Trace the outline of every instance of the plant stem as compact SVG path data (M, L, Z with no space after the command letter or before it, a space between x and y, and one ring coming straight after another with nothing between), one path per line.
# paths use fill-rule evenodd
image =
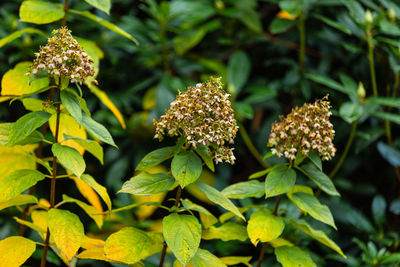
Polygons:
M349 137L346 144L345 149L336 165L335 166L333 170L329 173L329 177L332 179L333 179L337 172L338 172L347 156L348 153L354 139L358 123L358 120L357 120L352 123L352 126Z
M268 168L270 167L268 163L264 162L263 158L254 145L251 140L246 130L243 125L240 125L239 127L239 131L241 136L247 147L253 156L264 168Z
M166 254L167 246L166 242L164 242L164 243L160 260L159 265L159 267L163 267L164 262ZM179 202L181 197L182 190L181 186L178 186L178 188L176 194L174 206L177 207L178 207Z
M376 98L378 96L378 92L376 80L375 68L374 57L374 52L373 54L374 47L372 39L372 35L370 27L367 29L367 33L368 51L368 57L370 70L371 80L373 90L373 94Z
M257 267L261 267L261 264L264 257L265 252L267 245L267 243L263 243L259 256L257 264Z
M63 7L64 13L64 15L62 21L62 26L64 27L66 26L67 18L68 11L69 5L69 0L65 0L64 5L64 9Z
M56 183L57 175L57 157L53 155L52 166L52 177L51 181L50 202L50 208L54 208L55 198ZM58 100L56 106L56 120L55 135L55 139L54 143L58 143L58 139L60 122L60 106L61 98L60 100L61 82L61 78L59 78L58 86L57 88L57 92ZM47 251L48 251L50 235L49 229L47 226L47 231L45 240L45 244L41 261L41 267L45 267L46 265Z
M299 54L299 71L302 75L304 72L304 67L306 48L306 40L305 21L305 15L303 10L300 14L299 19L298 26L300 43Z

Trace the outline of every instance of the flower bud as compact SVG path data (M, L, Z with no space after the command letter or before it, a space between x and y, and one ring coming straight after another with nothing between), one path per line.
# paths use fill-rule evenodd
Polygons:
M363 83L360 81L358 85L357 93L360 100L363 100L365 98L366 94L366 93Z
M373 19L372 14L370 10L367 10L365 14L365 21L367 24L371 24L373 21Z
M394 9L392 8L390 8L388 12L388 16L391 21L394 22L396 19L396 13Z

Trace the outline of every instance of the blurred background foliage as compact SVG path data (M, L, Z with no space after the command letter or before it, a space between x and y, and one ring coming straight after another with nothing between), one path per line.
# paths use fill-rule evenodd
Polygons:
M152 120L163 114L178 91L214 76L221 77L231 96L240 128L234 147L237 160L235 165L219 164L215 174L204 171L201 180L213 185L220 190L233 183L247 180L249 175L279 161L276 157L263 160L271 124L282 114L286 114L295 106L328 95L333 107L333 122L336 133L334 142L338 150L336 158L324 164L324 169L333 179L343 197L320 196L320 200L331 208L339 230L335 232L321 224L316 226L330 234L348 256L347 261L303 235L296 236L300 243L308 247L319 266L399 266L400 173L397 168L400 164L399 112L400 100L397 96L400 72L400 3L395 0L203 0L141 1L113 0L110 16L100 10L96 10L83 1L70 0L70 9L89 10L98 16L114 23L137 39L140 45L135 45L132 41L74 13L68 14L68 26L75 36L94 41L101 52L98 80L100 89L104 90L122 114L126 123L126 130L108 108L86 89L84 94L95 119L108 126L120 149L105 147L105 164L99 168L96 160L87 154L87 171L100 178L114 199L114 207L126 206L134 201L150 201L174 196L157 195L133 200L126 194L114 194L131 175L143 155L161 145L153 139L154 131ZM107 220L101 231L84 213L79 214L94 236L103 237L125 225L131 225L159 229L163 211L145 205L135 210L117 213ZM0 76L22 61L32 61L33 53L47 40L44 36L27 33L7 44L0 43ZM18 15L21 1L2 1L0 11L0 38L27 27L34 27L48 34L60 23L37 25L21 22ZM256 262L258 251L250 243L209 240L201 244L219 256L240 255L253 257L252 262ZM17 208L0 212L0 238L17 233L17 223L10 224L11 218L19 214ZM11 104L0 103L0 121L14 121L25 112L23 106L16 101ZM199 191L189 189L185 196L196 202L206 201ZM264 266L276 266L275 257L266 250ZM70 196L78 195L68 181L59 185ZM110 266L106 263L80 260L78 266ZM263 204L264 200L243 199L241 204ZM297 211L293 204L282 202L288 213ZM45 186L37 188L39 195L48 196ZM215 215L221 212L216 207L209 206ZM53 264L62 264L54 257Z

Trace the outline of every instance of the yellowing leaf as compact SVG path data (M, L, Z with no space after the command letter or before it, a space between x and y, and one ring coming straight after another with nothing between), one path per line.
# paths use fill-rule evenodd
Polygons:
M112 205L111 200L107 192L107 189L103 186L98 183L97 182L93 177L87 174L83 174L80 179L84 182L97 192L106 204L109 210L113 209L112 208Z
M164 192L162 193L156 194L148 196L139 196L134 198L136 203L155 202L157 202L162 203L167 193L168 192ZM154 211L158 208L157 206L147 205L140 205L142 206L138 206L136 214L137 218L141 220L145 219L152 215Z
M18 170L3 178L0 182L0 203L11 199L15 197L27 189L34 185L39 181L43 180L46 177L42 173L36 170L25 169L21 170Z
M260 210L252 214L248 223L247 230L250 239L252 243L256 246L259 241L264 242L268 242L277 238L281 235L284 229L285 225L281 218L268 213L264 210Z
M32 154L37 145L32 145L18 146L8 147L0 145L0 161L2 166L0 169L0 181L13 172L20 169L36 169L36 163L34 157L32 157Z
M106 257L116 261L119 261L127 264L131 264L135 263L139 261L148 255L148 250L152 243L152 239L144 232L140 230L133 227L125 227L119 231L109 236L106 241L104 248L105 253Z
M82 252L78 255L75 257L82 259L92 259L105 261L110 262L117 263L119 262L110 259L106 257L105 253L103 248L91 248Z
M268 242L272 247L277 248L275 247L286 246L293 246L293 244L289 241L285 239L281 238L277 238L277 239L272 240Z
M3 202L0 203L0 210L13 206L23 205L26 204L37 203L38 201L35 196L24 194L22 195L18 195L15 197L7 201Z
M0 260L1 266L14 267L18 267L22 265L33 253L36 249L36 243L26 238L21 237L17 236L12 236L14 237L9 237L0 241Z
M126 127L126 126L123 116L119 110L111 100L105 92L101 90L96 86L92 84L87 83L87 85L91 92L97 96L107 108L109 108L112 113L113 113L120 123L123 129L127 128Z
M82 242L81 247L85 249L100 248L102 248L103 250L105 243L106 242L100 239L93 238L85 235Z
M92 187L82 180L74 177L71 179L73 179L78 189L85 198L97 209L98 213L102 213L103 212L103 208L100 201L99 197L96 193Z
M43 36L46 37L46 34L42 31L41 30L29 27L16 31L9 35L1 39L0 40L0 48L18 38L24 34L27 33L34 34L38 34Z
M253 266L249 263L252 257L250 256L230 256L226 257L221 257L220 260L225 264L229 266L233 265L235 266L241 263L249 267L251 267Z
M29 85L29 78L26 74L29 68L32 63L30 62L22 62L17 64L14 68L10 70L2 77L1 86L1 95L11 95L20 96L20 95L32 93L49 85L49 78L44 78L38 79L34 81Z
M223 241L238 240L242 241L242 242L246 241L248 237L247 233L246 226L242 225L238 223L230 222L228 222L218 227L212 226L208 229L203 231L202 235L202 239L208 240L215 239L219 239Z
M47 219L48 221L48 226L50 231L50 235L53 236L56 246L60 249L62 254L68 259L66 260L71 260L81 246L84 236L84 228L78 216L68 211L64 210L55 209L51 209L48 213Z
M168 246L171 250L177 259L185 266L187 265L194 256L199 247L201 238L201 226L195 216L191 215L180 215L173 213L163 218L163 235L166 242Z
M98 213L98 211L96 208L81 201L70 197L66 195L63 195L63 201L75 203L85 211L87 215L93 219L98 227L101 228L103 224L103 219L104 215Z
M79 125L70 115L61 112L60 116L59 139L61 140L64 135L65 134L70 136L74 136L86 139L87 136L84 128ZM74 148L80 152L83 155L84 151L83 147L76 143L74 140L70 139L71 140L66 140L61 142L62 145L68 146ZM55 133L56 117L55 113L49 120L49 126L54 136Z
M276 16L279 18L290 20L295 20L298 16L299 14L292 15L286 11L285 10L281 10Z

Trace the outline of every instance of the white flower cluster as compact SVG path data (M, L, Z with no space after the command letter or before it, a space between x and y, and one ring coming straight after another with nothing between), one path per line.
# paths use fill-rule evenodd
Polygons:
M336 149L333 144L334 133L333 126L329 119L332 113L329 111L330 107L330 104L326 96L312 104L304 104L302 108L295 107L286 117L280 116L280 122L275 122L272 126L271 133L269 137L268 146L274 146L271 151L279 156L283 155L290 160L294 160L296 156L296 153L300 151L306 157L311 149L312 150L317 153L324 160L330 160L335 155Z
M71 32L67 27L63 27L52 32L52 37L49 38L46 46L40 48L39 52L35 54L36 58L33 63L30 70L26 75L36 74L41 70L46 70L48 74L57 76L67 78L73 83L79 82L81 84L85 81L88 76L94 76L94 70L92 66L93 61L83 50L76 40L72 37Z
M231 105L228 94L223 90L220 78L216 79L212 78L211 80L204 83L197 84L196 87L190 87L184 92L179 92L176 100L172 102L170 108L165 115L162 115L158 121L153 121L156 127L156 133L155 138L162 140L164 133L170 136L183 135L186 137L186 143L195 148L199 143L209 147L216 163L224 161L233 164L235 160L232 149L225 146L226 143L233 144L238 128Z

